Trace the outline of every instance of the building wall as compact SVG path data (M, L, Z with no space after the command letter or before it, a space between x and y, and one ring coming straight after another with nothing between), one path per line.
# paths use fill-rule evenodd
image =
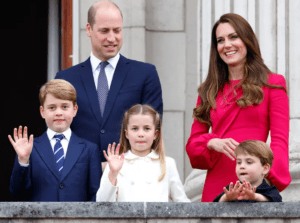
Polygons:
M190 129L193 121L192 116L192 111L196 104L198 86L205 80L208 69L211 30L214 23L223 13L232 12L242 15L251 25L259 40L264 61L273 72L282 74L286 78L290 103L290 169L293 179L292 184L283 194L287 200L295 200L295 196L291 195L300 184L300 138L296 136L300 128L300 95L297 91L300 85L300 42L298 38L300 31L300 26L298 25L300 4L300 0L266 0L262 1L256 0L194 0L113 0L122 10L124 21L124 42L120 53L129 58L147 62L154 64L158 71L162 85L164 105L163 133L167 156L175 158L180 176L183 182L188 179L187 193L194 197L200 198L201 185L205 176L205 171L192 170L184 148L190 133ZM80 48L80 62L85 60L91 53L90 41L85 32L88 8L96 1L92 0L79 0Z

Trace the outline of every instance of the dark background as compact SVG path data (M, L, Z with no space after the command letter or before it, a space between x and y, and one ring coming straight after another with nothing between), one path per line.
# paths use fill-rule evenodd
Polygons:
M42 0L33 0L29 1L3 1L1 8L1 24L0 28L1 32L2 53L1 60L2 67L1 80L1 122L1 151L0 162L1 166L0 177L0 201L14 201L8 190L10 177L13 166L15 156L15 152L8 139L7 135L12 134L14 128L20 125L27 126L30 134L34 134L35 137L40 136L45 130L45 123L39 112L39 101L38 97L39 89L47 80L47 49L48 27L48 1Z

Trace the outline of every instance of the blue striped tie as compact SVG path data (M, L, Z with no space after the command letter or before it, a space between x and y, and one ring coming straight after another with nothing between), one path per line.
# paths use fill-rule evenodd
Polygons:
M64 158L64 151L63 149L60 141L64 138L64 135L62 134L56 134L53 138L57 139L56 140L56 143L54 147L54 153L56 160L56 164L57 162L59 172L61 172L63 168Z
M108 83L105 71L105 67L109 64L107 61L100 63L100 71L98 79L98 83L97 90L98 98L100 106L101 115L102 117L105 109L105 106L109 89L108 88Z

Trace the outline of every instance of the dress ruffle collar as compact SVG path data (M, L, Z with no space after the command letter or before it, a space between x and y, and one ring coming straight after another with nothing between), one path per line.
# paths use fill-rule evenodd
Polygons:
M144 158L149 157L147 158L158 159L159 157L159 155L153 150L151 150L151 151L147 156L143 157L138 156L132 153L130 149L129 152L128 150L125 154L125 159L131 160L135 159Z

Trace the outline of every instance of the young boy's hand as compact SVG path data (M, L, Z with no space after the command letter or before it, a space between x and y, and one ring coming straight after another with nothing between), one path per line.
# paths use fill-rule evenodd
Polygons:
M268 202L269 200L268 198L261 194L255 193L257 188L255 185L252 189L252 187L250 183L244 180L243 183L243 185L245 185L242 192L240 194L238 198L238 200L250 200L263 202Z
M115 143L112 144L114 145L109 144L106 155L106 151L103 151L105 157L108 163L110 170L109 174L108 176L111 183L115 186L116 186L117 180L117 176L123 165L124 159L124 154L123 152L119 158L119 153L120 145L118 144L115 151Z
M227 190L224 186L224 192L225 194L220 198L220 202L229 202L235 200L237 200L240 195L241 191L243 191L244 184L243 186L238 180L235 185L233 185L232 181L229 186L229 190Z
M255 185L252 189L252 187L250 183L244 180L243 183L244 186L242 192L239 194L238 199L239 200L255 200L255 194L256 196L255 190L256 192L256 187Z
M28 141L27 127L24 127L24 130L22 134L22 126L19 126L18 131L16 127L14 130L14 140L9 134L8 137L18 156L18 161L23 164L28 164L29 162L29 158L32 151L33 143L33 135L30 135L29 139Z

